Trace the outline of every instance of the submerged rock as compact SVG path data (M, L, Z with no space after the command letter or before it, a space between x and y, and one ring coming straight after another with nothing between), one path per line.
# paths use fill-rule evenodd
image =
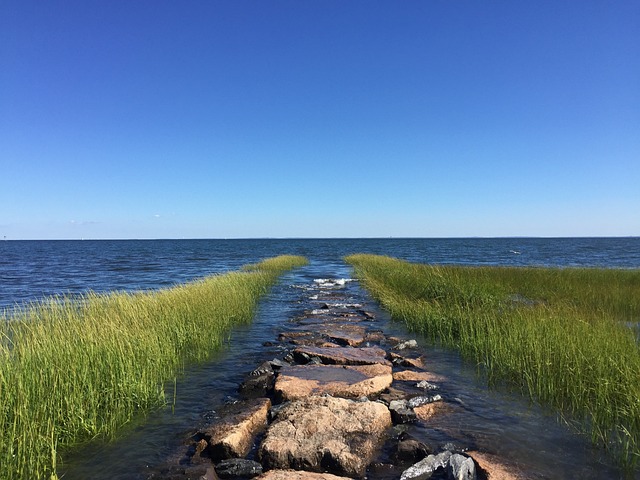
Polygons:
M375 402L358 402L339 398L314 396L290 403L279 411L274 422L269 428L259 451L259 456L264 466L269 469L303 469L316 472L327 471L338 475L362 477L383 439L383 432L392 425L389 410L382 404Z
M217 475L222 479L247 478L245 477L251 478L262 474L262 465L255 461L237 458L220 461L215 467Z

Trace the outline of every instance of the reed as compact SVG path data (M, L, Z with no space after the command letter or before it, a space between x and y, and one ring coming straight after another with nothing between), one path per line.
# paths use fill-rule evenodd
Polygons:
M461 353L481 366L491 383L506 383L519 389L534 400L554 407L571 422L590 433L593 441L606 447L628 470L637 468L640 457L640 350L630 324L640 321L640 270L436 266L413 264L387 257L368 255L352 255L345 259L354 266L356 275L393 317L436 342L459 349Z
M232 272L153 292L96 294L90 293L77 297L51 297L0 316L0 479L56 478L56 464L60 451L96 437L112 436L137 413L165 404L164 384L176 377L189 362L205 360L226 341L232 326L252 320L259 299L284 271L307 262L303 257L280 256L244 268L242 272Z

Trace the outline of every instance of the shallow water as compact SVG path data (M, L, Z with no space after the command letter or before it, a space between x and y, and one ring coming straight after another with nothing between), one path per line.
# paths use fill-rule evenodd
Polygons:
M182 444L199 425L213 418L220 407L238 397L237 388L247 373L263 361L284 355L283 347L275 341L279 333L289 325L291 319L314 307L313 297L320 285L315 279L352 277L351 269L341 260L344 255L361 252L384 254L419 262L449 264L585 266L640 268L640 238L619 239L451 239L223 240L0 242L0 309L55 294L94 291L157 289L209 275L236 269L242 265L280 254L301 254L311 259L310 265L287 274L261 304L253 324L235 329L226 349L217 353L207 364L191 367L176 383L175 404L171 405L174 389L173 383L167 386L168 407L150 413L124 429L119 439L113 442L96 442L64 457L60 472L65 479L144 479L170 456L182 451ZM555 415L508 391L488 389L474 366L462 361L456 353L428 346L424 339L417 337L431 370L447 378L442 385L441 395L460 406L450 415L435 420L426 428L417 427L414 434L430 445L440 445L449 441L496 454L519 466L534 478L623 478L601 450L591 446L587 439L562 424ZM343 288L355 303L364 303L366 309L378 312L375 325L388 333L408 338L414 337L377 308L355 282L345 282ZM268 340L276 343L272 346L263 346Z
M65 479L142 480L172 456L184 451L182 445L198 426L216 415L215 411L227 402L238 398L237 388L247 374L263 361L283 356L287 351L275 341L279 333L293 326L290 321L318 305L312 298L319 287L313 280L320 278L347 278L351 276L350 268L342 263L314 262L285 276L282 281L263 302L253 324L235 331L227 350L218 354L210 363L189 370L177 384L176 405L149 414L146 421L137 425L118 441L108 444L95 443L67 457L62 471ZM376 320L368 325L371 329L381 328L388 334L417 339L429 370L445 377L438 392L457 407L451 413L434 419L428 427L412 426L411 434L434 448L452 442L457 446L492 453L506 460L534 478L578 478L587 479L622 478L622 473L616 469L600 450L591 446L585 437L577 434L559 422L555 415L510 392L488 389L473 365L466 363L454 352L428 346L425 339L409 334L401 325L391 322L386 314L378 309L357 282L347 282L343 288L353 302L363 303L366 309L376 312ZM168 398L172 396L173 384L167 387ZM273 346L263 346L265 341L275 342ZM373 473L368 478L384 478Z

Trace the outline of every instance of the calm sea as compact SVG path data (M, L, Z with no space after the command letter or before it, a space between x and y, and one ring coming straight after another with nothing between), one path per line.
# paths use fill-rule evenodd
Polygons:
M168 386L167 398L174 398L173 403L133 422L115 442L93 442L80 450L64 453L58 473L66 480L144 480L180 449L193 428L213 415L220 406L237 398L237 388L244 376L264 360L282 357L287 347L274 342L290 320L315 307L311 296L317 278L343 278L351 276L351 269L342 259L347 254L361 252L384 254L418 262L437 264L568 266L640 268L640 238L576 238L554 239L505 238L497 239L361 239L89 241L0 241L0 309L55 294L97 291L156 289L223 272L279 254L302 254L311 260L309 265L287 273L262 302L252 324L235 328L230 345L204 364L190 366L178 380ZM475 365L462 360L457 352L430 346L428 340L405 331L403 325L391 321L355 282L346 282L345 294L377 315L372 327L403 338L416 338L432 372L447 378L441 387L442 396L465 405L437 423L415 428L411 434L433 446L449 442L495 454L514 463L537 479L578 478L590 480L623 476L602 449L592 446L587 439L558 420L556 414L506 389L489 389ZM388 480L372 474L370 480ZM639 478L635 473L626 478Z
M621 238L505 238L433 239L274 239L226 240L142 240L66 241L0 241L0 308L40 299L49 295L95 291L157 289L216 273L234 270L242 265L280 254L297 254L306 256L314 263L342 263L342 257L351 253L372 253L389 255L411 261L436 264L571 266L630 268L640 268L640 237Z

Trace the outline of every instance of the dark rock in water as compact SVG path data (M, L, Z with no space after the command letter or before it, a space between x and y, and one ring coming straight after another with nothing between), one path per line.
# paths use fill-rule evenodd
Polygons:
M404 400L394 400L389 403L389 411L390 411L392 420L394 424L401 424L414 422L417 418L415 412L408 406L408 401Z
M392 401L397 400L404 400L408 397L408 393L402 390L396 388L392 386L386 389L383 393L378 396L379 400L383 402L388 406Z
M203 465L198 466L190 466L186 467L180 466L174 466L166 470L153 474L146 479L149 480L219 480L214 468L212 465L207 466Z
M216 472L221 479L248 478L256 477L262 473L262 465L255 461L237 458L220 461L215 467Z
M273 373L273 369L271 363L267 361L265 362L264 362L257 368L250 373L251 376L260 376L266 374Z
M360 309L356 311L358 313L366 318L366 319L371 320L375 319L375 314L365 310Z
M269 362L273 370L278 370L284 367L290 365L286 361L275 358Z
M252 373L240 386L238 392L245 398L254 398L265 397L272 391L275 381L275 375L272 369L262 374L256 376ZM260 371L257 370L253 372Z
M423 443L412 437L404 432L400 435L396 450L393 455L393 460L397 463L402 463L404 462L412 464L421 460L428 456L430 452L427 446Z

